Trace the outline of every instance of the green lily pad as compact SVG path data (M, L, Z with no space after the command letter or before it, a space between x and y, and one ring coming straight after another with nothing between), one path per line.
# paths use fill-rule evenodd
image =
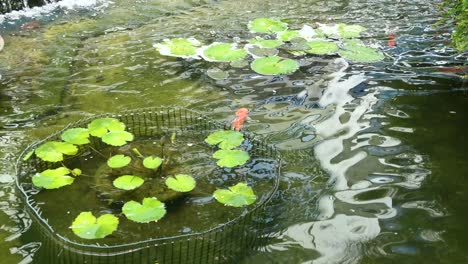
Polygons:
M249 40L249 44L250 43L253 45L263 48L275 48L280 46L284 43L280 40L274 39L265 39L258 37L257 38Z
M114 118L99 118L101 119L96 119L91 122L88 126L89 133L93 136L101 138L109 132L112 131L121 131L125 130L125 124Z
M300 37L300 32L297 30L287 30L285 31L277 32L277 39L281 40L282 41L289 41L294 38Z
M202 57L207 61L224 62L230 62L238 60L242 60L246 55L247 57L247 52L243 49L237 49L236 44L232 43L220 43L216 42L208 46L202 47L199 52Z
M260 74L267 75L272 75L289 74L295 71L299 68L299 64L294 60L280 57L276 56L271 56L269 57L257 58L252 62L251 67L254 71Z
M365 31L368 29L364 27L359 25L355 25L339 24L337 30L339 35L343 38L356 38L360 37L361 32Z
M325 37L324 33L320 30L319 29L315 29L308 25L304 25L299 31L299 35L300 37L306 39L304 40L310 41L319 38L323 38Z
M339 52L339 55L343 57L352 61L357 62L371 63L381 61L386 57L382 53L375 49L365 46L361 41L353 40L347 41Z
M76 168L72 170L71 169L71 174L74 176L80 176L82 173L81 169L77 168Z
M175 38L173 39L165 39L163 43L152 45L158 49L161 55L168 56L180 57L185 58L192 58L199 59L196 49L201 46L201 42L200 42L194 38L187 38L189 39L181 38Z
M121 146L125 145L128 141L132 141L134 138L133 134L130 133L126 131L112 131L105 134L102 138L103 142L113 146Z
M62 161L63 159L63 155L73 155L77 154L78 150L78 148L72 144L67 142L50 141L41 145L35 150L35 154L40 158L45 161L54 162Z
M246 206L254 203L257 198L254 192L251 187L244 183L239 183L234 186L230 187L229 186L229 190L223 189L216 190L212 196L219 202L227 206L240 207Z
M231 168L237 166L245 164L250 158L249 154L246 151L242 150L226 150L222 149L217 151L213 154L213 158L218 159L217 164L218 166Z
M123 154L119 154L111 157L107 160L107 165L111 168L121 168L126 166L131 162L131 158L129 156L121 155Z
M237 131L231 130L221 130L210 134L204 141L210 145L218 145L219 148L224 149L231 149L241 145L244 140L244 137L242 133Z
M189 175L181 174L179 174L172 177L167 178L165 182L168 187L169 188L175 191L180 192L188 192L192 191L195 187L196 183L193 177Z
M48 189L55 189L60 188L64 186L72 184L74 182L74 178L68 175L71 171L65 167L58 167L60 168L46 170L40 173L36 173L32 178L32 182L34 186L43 188Z
M68 129L62 133L61 138L64 141L73 144L77 145L81 145L90 143L89 137L90 135L88 129L82 128L70 128L72 129Z
M135 201L130 201L124 204L122 208L123 214L129 219L135 222L142 223L148 223L152 221L157 221L161 219L166 213L165 205L156 198L144 198L142 204Z
M262 33L268 33L284 31L288 28L288 24L283 22L278 19L270 18L258 18L252 21L249 21L248 25L248 29L253 32Z
M111 234L116 231L118 227L119 221L117 217L111 214L105 214L96 219L96 217L90 212L81 212L75 219L70 227L75 234L81 238L86 239L96 239L103 238Z
M151 157L146 157L143 161L144 168L145 167L149 169L156 169L161 165L163 161L162 159L158 157L150 156Z
M323 40L315 40L307 43L307 45L311 48L305 51L306 52L312 54L323 55L328 54L332 54L338 51L339 49L338 45L336 43Z
M318 23L319 26L317 30L316 31L318 35L322 34L329 38L332 37L340 37L340 34L338 30L339 26L338 24L333 24L329 25L323 24Z
M113 181L113 185L117 188L124 190L132 190L137 188L141 186L144 182L145 181L141 178L137 176L131 175L124 175L117 178Z

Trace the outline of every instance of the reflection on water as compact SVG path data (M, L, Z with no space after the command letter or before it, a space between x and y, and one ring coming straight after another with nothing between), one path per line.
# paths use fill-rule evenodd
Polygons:
M326 1L181 1L119 1L101 10L83 10L66 15L59 12L52 13L56 23L49 17L36 17L44 25L39 30L19 31L19 26L28 19L1 25L7 45L0 55L0 111L1 137L0 204L2 224L0 234L8 243L0 248L0 255L29 262L39 246L27 231L30 221L23 213L13 187L13 163L20 150L27 144L81 117L102 112L113 112L133 108L169 104L191 107L206 113L212 118L229 122L237 108L249 107L251 119L245 127L276 145L282 151L285 165L279 198L273 206L278 211L274 238L265 248L246 259L243 263L391 263L402 260L406 263L427 262L463 263L467 261L464 250L468 244L466 230L462 230L466 211L459 201L467 202L464 162L467 157L463 148L466 104L465 83L460 76L467 73L453 68L465 67L468 54L458 52L448 47L450 28L432 26L438 19L437 0L394 1L366 0ZM151 45L165 38L178 37L194 37L206 43L217 41L235 42L253 37L246 29L246 23L253 18L266 16L281 17L297 28L305 23L330 21L361 24L369 29L364 38L365 43L385 51L386 61L374 64L350 64L333 56L298 58L301 70L289 76L261 76L244 67L185 60L160 56ZM228 79L211 78L207 70L217 68L230 75ZM387 46L390 31L396 36L396 47Z

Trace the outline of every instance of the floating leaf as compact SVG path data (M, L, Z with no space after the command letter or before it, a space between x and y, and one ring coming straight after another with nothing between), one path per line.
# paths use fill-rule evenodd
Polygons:
M113 146L121 146L125 145L128 141L132 141L135 137L130 133L126 131L112 131L105 134L102 138L103 142Z
M163 217L166 213L165 205L161 202L155 198L144 198L142 204L135 201L130 201L124 204L122 208L123 214L129 219L136 222L141 223L148 223L152 221L157 221Z
M258 18L248 23L248 29L253 32L264 33L268 33L285 31L288 27L287 23L282 22L278 19L270 18Z
M33 185L47 189L56 189L68 185L72 184L74 182L74 178L67 175L71 172L68 168L64 167L58 167L60 168L46 170L40 173L36 173L32 178Z
M22 160L25 161L29 160L34 153L34 150L29 151L26 155L25 154Z
M300 37L300 32L297 30L287 30L285 31L277 32L277 38L282 41L289 41L294 38Z
M131 175L124 175L117 178L113 181L113 185L117 188L124 190L132 190L137 188L141 186L144 182L145 181L141 178L137 176Z
M110 157L107 161L107 165L111 168L121 168L126 166L131 162L131 158L127 156L120 154Z
M239 60L235 61L232 61L230 64L231 67L238 68L242 68L248 65L249 64L248 61L244 60Z
M246 151L240 150L218 150L213 154L213 158L218 159L219 159L217 163L218 166L231 168L237 166L245 164L249 159L249 155Z
M45 143L40 146L35 150L35 154L40 158L45 161L54 162L62 161L63 159L63 155L73 155L77 154L78 150L78 148L72 144L65 142L50 141Z
M212 196L219 202L226 205L236 207L241 207L252 204L256 201L257 197L251 187L247 186L247 184L243 183L239 183L234 186L230 187L229 186L229 190L224 189L216 190Z
M318 35L322 34L328 37L340 37L339 31L338 30L339 26L338 24L334 24L330 25L322 24L318 23L319 27L316 31Z
M229 62L243 59L248 53L243 49L237 49L236 44L232 43L220 43L216 42L208 46L204 47L198 50L199 53L205 60L210 61L225 62Z
M246 44L245 47L244 47L247 52L255 58L272 56L276 56L278 53L279 52L278 49L272 48L261 48L261 47L250 44Z
M172 39L165 39L163 43L152 45L158 49L161 55L178 57L185 58L189 58L200 59L196 52L197 48L201 46L200 42L194 38L187 38L189 39L181 38L176 38Z
M384 55L377 50L373 48L367 47L360 41L354 40L348 40L339 52L339 55L345 58L355 62L360 62L369 63L381 61L385 58Z
M308 25L304 25L299 32L299 36L307 40L308 41L324 37L324 33L319 30L317 30Z
M79 168L74 168L76 169L71 170L71 174L74 176L79 176L83 173L82 172Z
M205 140L205 142L211 145L217 145L222 149L231 149L241 145L244 140L244 137L242 133L237 131L229 130L221 130L210 134Z
M338 45L332 42L327 41L323 40L315 40L307 43L310 48L304 52L320 55L331 54L337 52L339 49Z
M267 75L274 75L287 74L291 73L295 71L299 68L299 64L294 60L280 57L276 56L271 56L269 57L265 57L256 59L252 62L251 67L254 71L260 74Z
M189 175L181 174L179 174L172 177L167 178L165 182L168 187L173 190L179 192L189 192L193 190L195 188L196 184L194 178Z
M114 118L99 118L101 119L96 119L91 122L88 126L89 133L93 136L100 137L102 137L111 131L121 131L125 130L125 124Z
M360 37L360 33L367 30L368 29L364 27L359 25L355 25L339 24L338 27L338 34L343 38L355 38Z
M248 42L251 43L253 45L263 48L275 48L280 46L284 43L282 41L275 39L265 39L258 37L254 39L252 39Z
M158 157L150 156L151 157L146 157L143 161L144 168L145 167L149 169L156 169L161 165L163 161L162 159Z
M82 128L70 128L72 129L68 129L62 133L61 138L64 141L72 144L81 145L90 143L89 137L90 135L88 129Z
M228 78L229 77L229 73L218 68L210 68L212 69L208 69L207 72L206 72L209 77L215 80L223 80Z
M117 217L111 214L105 214L96 219L96 217L90 212L81 212L75 219L70 227L75 234L80 237L84 239L96 239L103 238L113 233L118 227L119 221Z

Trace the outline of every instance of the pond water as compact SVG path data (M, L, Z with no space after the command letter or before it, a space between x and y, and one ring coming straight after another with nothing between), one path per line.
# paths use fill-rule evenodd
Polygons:
M20 15L1 17L0 31L6 44L0 55L0 143L1 147L0 184L0 257L2 263L34 263L34 254L41 246L28 231L31 222L14 188L14 163L23 148L74 121L98 113L164 105L184 106L205 113L207 117L224 122L232 120L237 109L245 107L251 110L245 128L275 145L284 157L280 190L273 205L276 215L273 237L265 247L239 262L244 263L468 263L468 232L466 227L468 196L466 137L468 101L467 85L464 78L468 54L449 48L451 28L434 24L440 19L437 0L387 1L382 0L250 1L116 1L87 1L84 8L64 5L60 7L43 7L44 12L35 12L35 19L41 26L22 30L21 25L33 19ZM233 68L225 64L183 60L160 55L152 46L166 38L194 37L206 43L217 41L231 42L252 37L246 28L247 22L259 17L278 17L287 20L291 27L299 28L306 23L340 22L365 26L368 30L362 40L386 53L385 61L372 64L349 63L334 56L300 57L301 69L292 75L274 77L255 74L249 67ZM229 79L215 80L207 75L207 69L220 68L228 72ZM396 36L396 47L388 46L390 31Z

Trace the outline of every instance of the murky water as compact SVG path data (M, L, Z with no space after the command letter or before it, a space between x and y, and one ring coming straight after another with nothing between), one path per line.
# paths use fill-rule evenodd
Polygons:
M242 263L461 263L467 262L466 205L468 198L465 161L468 157L464 149L468 142L464 132L468 120L466 116L468 96L461 73L449 69L466 65L468 54L455 51L448 46L451 28L433 25L440 19L436 0L390 1L349 0L345 1L148 1L116 1L112 4L98 3L99 8L75 9L56 9L36 18L43 26L30 30L20 30L20 26L31 19L5 19L0 29L7 45L0 55L1 164L0 177L0 236L5 242L0 244L0 263L30 262L40 245L27 232L30 222L14 190L14 160L26 145L84 116L149 106L170 105L186 106L206 113L209 117L228 122L239 107L249 107L251 120L245 128L258 134L281 149L285 162L279 196L274 205L277 215L274 237L265 248L246 259ZM334 21L362 25L370 29L363 40L386 53L384 62L372 64L349 64L335 57L309 57L301 59L301 70L289 76L267 77L254 74L250 69L197 61L189 62L161 55L151 46L165 38L192 36L207 43L249 38L246 22L258 17L282 17L294 28L306 23ZM209 78L205 71L216 67L227 70L230 78L220 81ZM388 47L388 32L396 34L397 47Z

